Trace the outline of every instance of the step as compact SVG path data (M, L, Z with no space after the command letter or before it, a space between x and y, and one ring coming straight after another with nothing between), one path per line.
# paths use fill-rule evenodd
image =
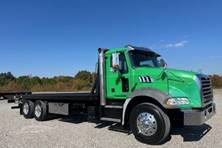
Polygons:
M105 107L105 108L118 109L123 109L123 106L115 105L107 105L103 107Z
M117 123L113 124L108 128L108 129L113 131L126 133L129 134L130 134L130 131L122 126L121 124Z
M121 123L121 119L112 118L102 117L101 116L100 120L105 121L109 121L114 122Z

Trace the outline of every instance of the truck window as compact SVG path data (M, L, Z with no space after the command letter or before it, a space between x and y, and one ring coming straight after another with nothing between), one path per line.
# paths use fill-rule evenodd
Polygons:
M127 73L128 71L128 69L126 59L124 53L120 53L119 58L120 65L119 70L121 73ZM110 67L112 67L112 55L111 57L110 61L111 59L110 63Z
M123 73L127 73L128 71L128 69L126 59L124 54L122 52L119 57L120 61L120 65L119 69L120 67L120 72Z
M158 56L155 55L149 52L137 51L130 51L129 53L131 61L132 61L132 65L135 67L160 67L158 61Z

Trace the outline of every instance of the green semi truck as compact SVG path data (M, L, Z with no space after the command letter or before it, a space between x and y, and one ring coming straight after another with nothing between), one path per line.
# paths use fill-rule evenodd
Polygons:
M171 128L175 125L200 125L204 123L215 114L215 104L213 101L213 92L211 82L208 76L194 72L171 69L166 67L166 64L159 54L147 48L128 45L123 48L107 49L99 48L97 70L97 79L90 93L80 93L76 92L68 93L32 93L21 95L15 100L18 104L21 114L26 118L34 118L39 121L43 121L47 119L48 115L53 114L70 115L74 111L86 112L90 119L98 119L102 121L109 121L119 123L134 134L136 139L147 144L156 144L163 143L169 137Z

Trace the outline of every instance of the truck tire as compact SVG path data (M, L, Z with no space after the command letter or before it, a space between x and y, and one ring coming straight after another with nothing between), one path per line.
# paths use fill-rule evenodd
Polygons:
M47 103L46 103L42 101L38 101L35 103L34 112L34 116L37 121L45 121L47 118Z
M28 100L24 100L21 107L21 112L26 119L28 119L33 118L34 114L34 103L32 101Z
M137 140L144 143L153 145L160 144L166 141L169 136L171 127L170 121L168 115L164 113L162 109L155 105L150 103L143 103L134 107L130 115L130 128L134 135Z

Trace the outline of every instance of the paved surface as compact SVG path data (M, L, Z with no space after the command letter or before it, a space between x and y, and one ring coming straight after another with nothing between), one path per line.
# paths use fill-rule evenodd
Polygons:
M78 117L77 119L64 118L54 119L49 121L43 122L38 122L33 119L28 120L23 118L23 116L20 116L18 110L10 110L11 104L7 104L6 101L0 101L0 148L8 148L6 147L14 148L18 147L21 148L41 148L50 147L57 148L55 147L89 148L131 148L139 147L143 148L152 147L152 146L141 143L135 140L133 135L128 135L127 133L110 130L111 124L106 122L102 123L89 123ZM217 115L215 116L203 126L195 127L187 127L183 129L173 129L171 139L166 143L162 145L153 147L169 147L174 148L183 147L187 147L210 148L208 147L217 148L215 147L221 148L222 146L222 90L215 90L215 100L217 104Z

